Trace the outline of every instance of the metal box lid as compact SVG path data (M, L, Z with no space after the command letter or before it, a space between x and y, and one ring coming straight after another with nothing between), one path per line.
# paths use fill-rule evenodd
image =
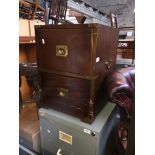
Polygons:
M39 115L40 119L43 118L44 118L56 123L61 123L62 125L69 126L72 128L77 129L75 130L80 130L84 132L88 132L88 134L92 133L92 131L96 133L100 134L100 133L108 119L113 110L115 106L115 105L109 102L103 107L103 108L99 114L96 117L92 124L90 124L83 122L78 118L71 116L61 112L53 110L54 109L50 109L40 108L39 111Z

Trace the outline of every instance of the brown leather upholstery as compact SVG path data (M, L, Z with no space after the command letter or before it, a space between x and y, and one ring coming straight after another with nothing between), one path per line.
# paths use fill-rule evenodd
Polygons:
M129 67L127 68L122 68L117 70L113 72L106 78L106 82L105 87L108 99L113 103L116 103L119 107L123 108L128 116L130 116L132 111L132 107L135 101L135 72L134 67Z
M135 97L135 71L134 67L130 67L126 68L123 68L116 70L107 76L106 80L105 81L105 90L108 100L109 100L113 103L116 103L120 108L120 122L118 125L118 136L123 147L126 151L126 149L128 145L128 134L130 123L131 114L134 113L131 111L134 111ZM123 154L124 155L125 151Z

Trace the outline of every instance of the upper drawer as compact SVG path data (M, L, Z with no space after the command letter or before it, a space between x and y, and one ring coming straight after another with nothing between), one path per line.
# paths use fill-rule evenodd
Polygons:
M54 70L72 73L84 75L88 75L90 74L91 66L91 54L92 46L91 33L91 29L76 29L78 28L70 29L65 28L61 29L57 29L55 28L53 29L37 29L36 32L36 38L37 52L38 66L41 68L49 69L50 70Z

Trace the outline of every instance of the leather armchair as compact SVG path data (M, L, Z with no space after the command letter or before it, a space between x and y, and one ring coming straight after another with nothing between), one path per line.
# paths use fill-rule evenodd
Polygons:
M105 89L106 95L109 101L116 104L119 107L120 111L120 122L118 125L118 136L122 145L125 151L128 145L128 132L130 132L129 129L130 124L131 116L133 113L135 101L135 71L134 67L126 67L128 68L124 68L118 69L113 72L106 77L105 84Z
M115 103L124 111L126 116L129 117L131 116L132 108L133 105L135 101L135 72L134 67L130 67L126 68L122 68L115 71L108 75L108 76L106 79L105 87L108 100L109 100L113 103Z

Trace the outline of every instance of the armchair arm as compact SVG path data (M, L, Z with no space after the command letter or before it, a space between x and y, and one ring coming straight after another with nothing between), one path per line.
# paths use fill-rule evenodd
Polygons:
M120 107L124 109L128 115L131 115L132 110L132 106L134 103L135 96L134 87L133 74L131 78L131 75L129 71L123 72L125 71L121 69L117 71L115 71L106 78L105 89L107 96L108 100L109 100L113 103L115 103Z

